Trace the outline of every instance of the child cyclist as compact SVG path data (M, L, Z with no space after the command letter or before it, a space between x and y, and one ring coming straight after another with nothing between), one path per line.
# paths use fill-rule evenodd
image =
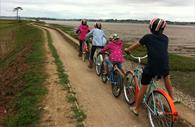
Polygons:
M141 45L145 45L147 49L148 61L147 65L145 66L143 70L141 82L142 86L141 86L139 94L137 98L136 97L136 102L135 107L132 108L133 113L136 115L138 115L142 101L148 87L147 85L149 84L153 77L158 76L158 77L163 76L165 86L171 98L173 99L173 93L170 79L169 74L168 52L168 38L167 36L163 34L163 32L166 26L166 21L162 20L164 19L157 18L151 19L149 27L151 34L147 34L142 37L139 41L139 42L134 43L133 45L128 48L125 48L125 52L131 52L135 49L141 46Z
M106 38L103 30L101 30L102 26L101 23L95 23L94 28L87 34L86 39L90 38L90 37L94 38L92 40L92 46L90 54L89 63L88 67L91 68L93 67L93 57L95 52L97 48L103 48L106 43L106 39L104 38Z
M102 49L101 48L101 53L103 53L107 51L109 52L109 58L105 58L104 67L105 73L104 71L105 75L108 75L109 71L111 70L112 66L114 63L117 64L117 65L124 75L125 73L125 72L122 68L122 63L124 62L123 51L122 53L123 43L122 41L117 34L113 34L110 36L110 40L108 44Z
M90 31L88 25L87 24L87 20L83 19L82 21L81 19L81 24L76 31L77 34L79 34L79 44L80 42L79 48L79 52L78 56L81 57L82 53L82 46L84 45L82 45L85 40L87 33Z

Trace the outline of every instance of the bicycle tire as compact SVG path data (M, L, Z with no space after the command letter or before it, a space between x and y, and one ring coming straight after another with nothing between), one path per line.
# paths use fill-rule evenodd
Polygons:
M82 55L82 61L85 62L86 60L86 53L83 52Z
M147 105L149 106L148 111L148 115L150 123L152 127L173 127L173 122L174 124L173 118L173 114L172 109L168 100L166 96L160 92L158 91L153 91L153 94L151 93L148 98ZM153 110L157 110L155 115L153 112L155 111ZM155 103L154 105L154 101L155 99ZM156 108L156 109L153 108L157 107ZM152 109L153 111L151 111Z
M102 72L101 70L102 70L101 66L102 68L103 58L102 54L99 54L96 59L96 65L95 63L96 68L95 66L96 70L96 73L99 77Z
M123 90L125 99L127 103L127 104L131 105L135 103L136 97L136 85L137 85L135 80L136 80L132 73L129 71L128 71L125 76L123 83Z
M103 83L106 83L108 79L107 80L107 75L106 75L102 72L104 72L104 65L102 63L101 70L102 73L100 74L101 80Z
M120 73L116 70L115 69L112 83L112 93L115 97L119 97L121 93L122 89L122 77Z

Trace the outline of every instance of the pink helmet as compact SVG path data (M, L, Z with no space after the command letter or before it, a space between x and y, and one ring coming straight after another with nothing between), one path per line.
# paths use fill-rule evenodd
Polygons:
M163 31L166 26L166 24L167 24L165 20L159 18L155 18L151 20L150 19L150 23L149 27L152 32L156 32Z

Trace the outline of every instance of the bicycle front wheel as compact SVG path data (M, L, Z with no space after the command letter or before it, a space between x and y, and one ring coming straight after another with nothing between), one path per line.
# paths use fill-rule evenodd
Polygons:
M158 91L153 91L155 92L152 92L149 96L147 104L148 106L148 115L150 123L152 127L173 127L173 114L169 103L167 99L162 93Z
M118 72L120 71L115 70L113 73L112 89L112 93L115 97L119 97L121 93L122 89L122 77L120 73Z
M136 83L135 79L136 80L133 75L130 71L128 71L125 76L123 83L123 89L126 102L130 105L134 104L135 103L136 95Z

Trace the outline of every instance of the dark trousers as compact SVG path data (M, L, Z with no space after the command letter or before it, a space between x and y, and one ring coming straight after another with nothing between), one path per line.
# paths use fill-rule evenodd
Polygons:
M90 54L90 60L93 60L93 57L95 52L97 48L101 48L101 49L105 47L103 46L92 46Z
M84 41L83 40L79 40L79 52L82 53L82 46Z

